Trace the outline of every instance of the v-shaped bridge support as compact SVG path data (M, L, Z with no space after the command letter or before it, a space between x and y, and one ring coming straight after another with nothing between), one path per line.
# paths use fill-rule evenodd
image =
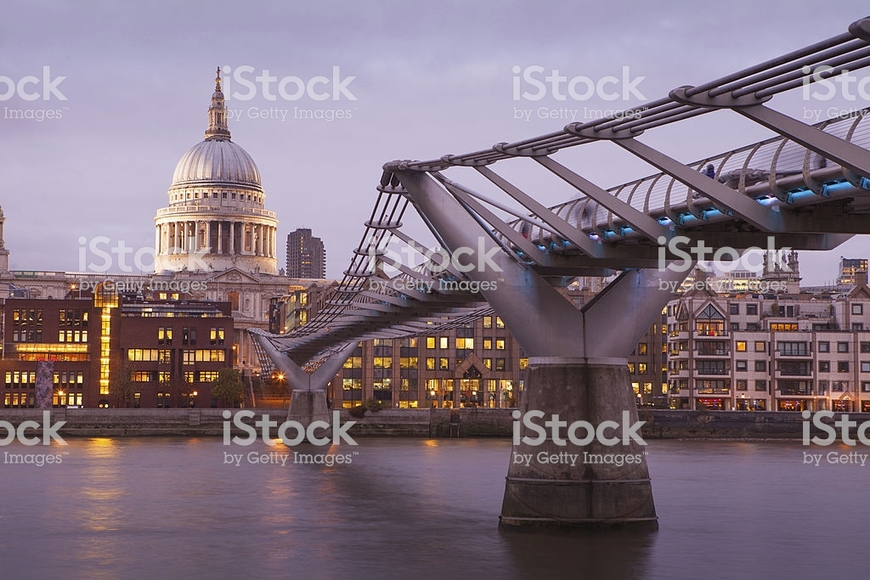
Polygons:
M326 388L357 346L356 342L349 343L322 363L313 373L308 373L282 352L277 349L267 336L260 334L251 334L275 366L285 377L292 389L288 411L288 420L294 420L306 427L314 421L330 421L326 395Z
M477 264L465 274L481 284L483 295L530 357L526 380L515 422L514 439L500 520L502 527L566 527L612 524L636 524L655 527L657 521L642 438L632 427L638 419L635 397L630 385L627 358L649 327L660 318L662 309L672 297L673 281L681 282L687 272L628 269L583 309L576 308L543 277L495 242L493 231L469 206L461 203L428 174L396 168L396 173L416 208L437 231L454 256L464 254ZM469 253L469 249L486 252L487 261ZM566 425L576 424L574 432Z

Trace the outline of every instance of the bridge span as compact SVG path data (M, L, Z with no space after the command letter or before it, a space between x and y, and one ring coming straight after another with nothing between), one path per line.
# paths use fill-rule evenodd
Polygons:
M867 109L811 126L767 106L774 96L870 65L870 18L852 23L842 34L698 86L680 86L661 99L608 118L572 124L548 134L471 153L423 161L398 160L384 165L374 208L344 276L324 310L309 323L282 336L252 331L264 368L280 368L294 388L289 416L308 422L326 413L325 389L359 340L432 334L495 311L529 356L529 370L517 417L559 415L562 420L627 428L638 419L626 363L629 354L672 296L660 284L683 281L688 269L667 267L676 257L670 242L739 250L752 246L819 250L832 249L853 235L870 233L870 123ZM655 526L657 521L643 444L628 435L616 444L602 434L563 442L565 430L537 442L535 425L522 425L511 458L558 454L566 449L597 460L577 463L510 461L500 521L502 526L551 527L615 524ZM686 163L666 155L641 139L645 132L722 109L771 130L776 136L732 151ZM604 190L559 153L603 141L640 159L659 171L647 177ZM619 274L595 299L578 310L557 289L575 276L607 276ZM421 218L436 240L438 248L423 247L402 229L409 208ZM577 191L571 199L550 208L539 202L548 179L557 179ZM523 164L542 176L531 192L508 180L499 166ZM418 266L394 258L397 253L422 258Z

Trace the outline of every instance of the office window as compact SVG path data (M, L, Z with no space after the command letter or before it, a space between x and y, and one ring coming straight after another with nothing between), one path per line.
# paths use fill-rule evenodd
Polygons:
M767 370L766 363L766 361L762 360L758 360L754 361L754 367L755 371L759 372L763 372Z
M849 351L849 343L847 342L838 342L837 345L837 352L840 353L848 353Z
M484 316L483 319L483 328L488 329L492 328L493 317L491 316Z
M483 349L486 350L491 350L493 345L493 340L490 338L484 338L483 341Z
M767 390L767 381L765 380L756 380L755 383L755 391L761 391L766 392Z
M755 353L756 352L766 352L766 342L762 341L755 341L754 346Z
M436 366L436 359L433 357L427 357L426 360L426 369L429 370L435 370Z
M729 306L729 313L733 315L739 315L740 312L739 303L730 303Z
M736 382L736 390L741 391L746 391L747 389L747 380L743 379L738 379Z
M821 354L822 353L830 352L830 343L826 341L823 341L818 343L818 350Z
M749 315L757 315L758 313L758 305L756 304L747 304L746 307L746 314Z
M863 313L863 304L859 303L853 303L851 306L852 314L855 315L862 315Z
M747 348L747 342L745 341L737 341L736 344L736 351L739 352L746 352Z
M439 357L439 370L449 370L449 359L445 357L441 357L440 359Z
M426 337L426 348L431 349L435 349L436 347L436 341L435 337L429 336L430 337Z
M448 337L439 337L439 348L444 349L448 349L449 347L448 341Z
M820 372L830 372L830 361L819 361L818 366L819 373Z
M848 373L849 371L849 361L837 361L837 372L842 373Z
M497 338L495 342L496 342L496 349L499 350L504 350L505 348L505 339L499 338Z
M736 367L735 367L737 371L747 371L748 369L748 364L746 360L736 360L735 363Z

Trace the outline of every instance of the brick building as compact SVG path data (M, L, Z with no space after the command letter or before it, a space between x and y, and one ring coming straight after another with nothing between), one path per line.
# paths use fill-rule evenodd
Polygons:
M233 323L229 303L145 299L139 296L100 292L91 296L48 299L8 298L3 305L3 347L0 371L3 381L3 408L36 407L40 402L39 374L50 377L50 405L55 406L109 407L114 406L144 407L211 406L210 385L220 369L232 367L233 357Z

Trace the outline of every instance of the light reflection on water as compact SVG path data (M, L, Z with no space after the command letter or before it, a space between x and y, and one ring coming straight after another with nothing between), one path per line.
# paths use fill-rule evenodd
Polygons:
M29 466L0 464L0 578L42 578L54 575L83 579L154 578L476 578L769 578L866 577L866 567L860 563L867 520L870 465L802 465L803 447L797 442L650 442L649 461L660 524L659 532L610 531L567 535L506 533L496 529L510 447L508 440L361 439L349 466L224 464L224 453L288 453L287 448L263 445L225 448L218 439L143 438L139 439L69 439L69 447L30 448L14 445L3 450L16 453L68 452L61 465ZM324 450L300 445L299 453L351 453L348 445Z

